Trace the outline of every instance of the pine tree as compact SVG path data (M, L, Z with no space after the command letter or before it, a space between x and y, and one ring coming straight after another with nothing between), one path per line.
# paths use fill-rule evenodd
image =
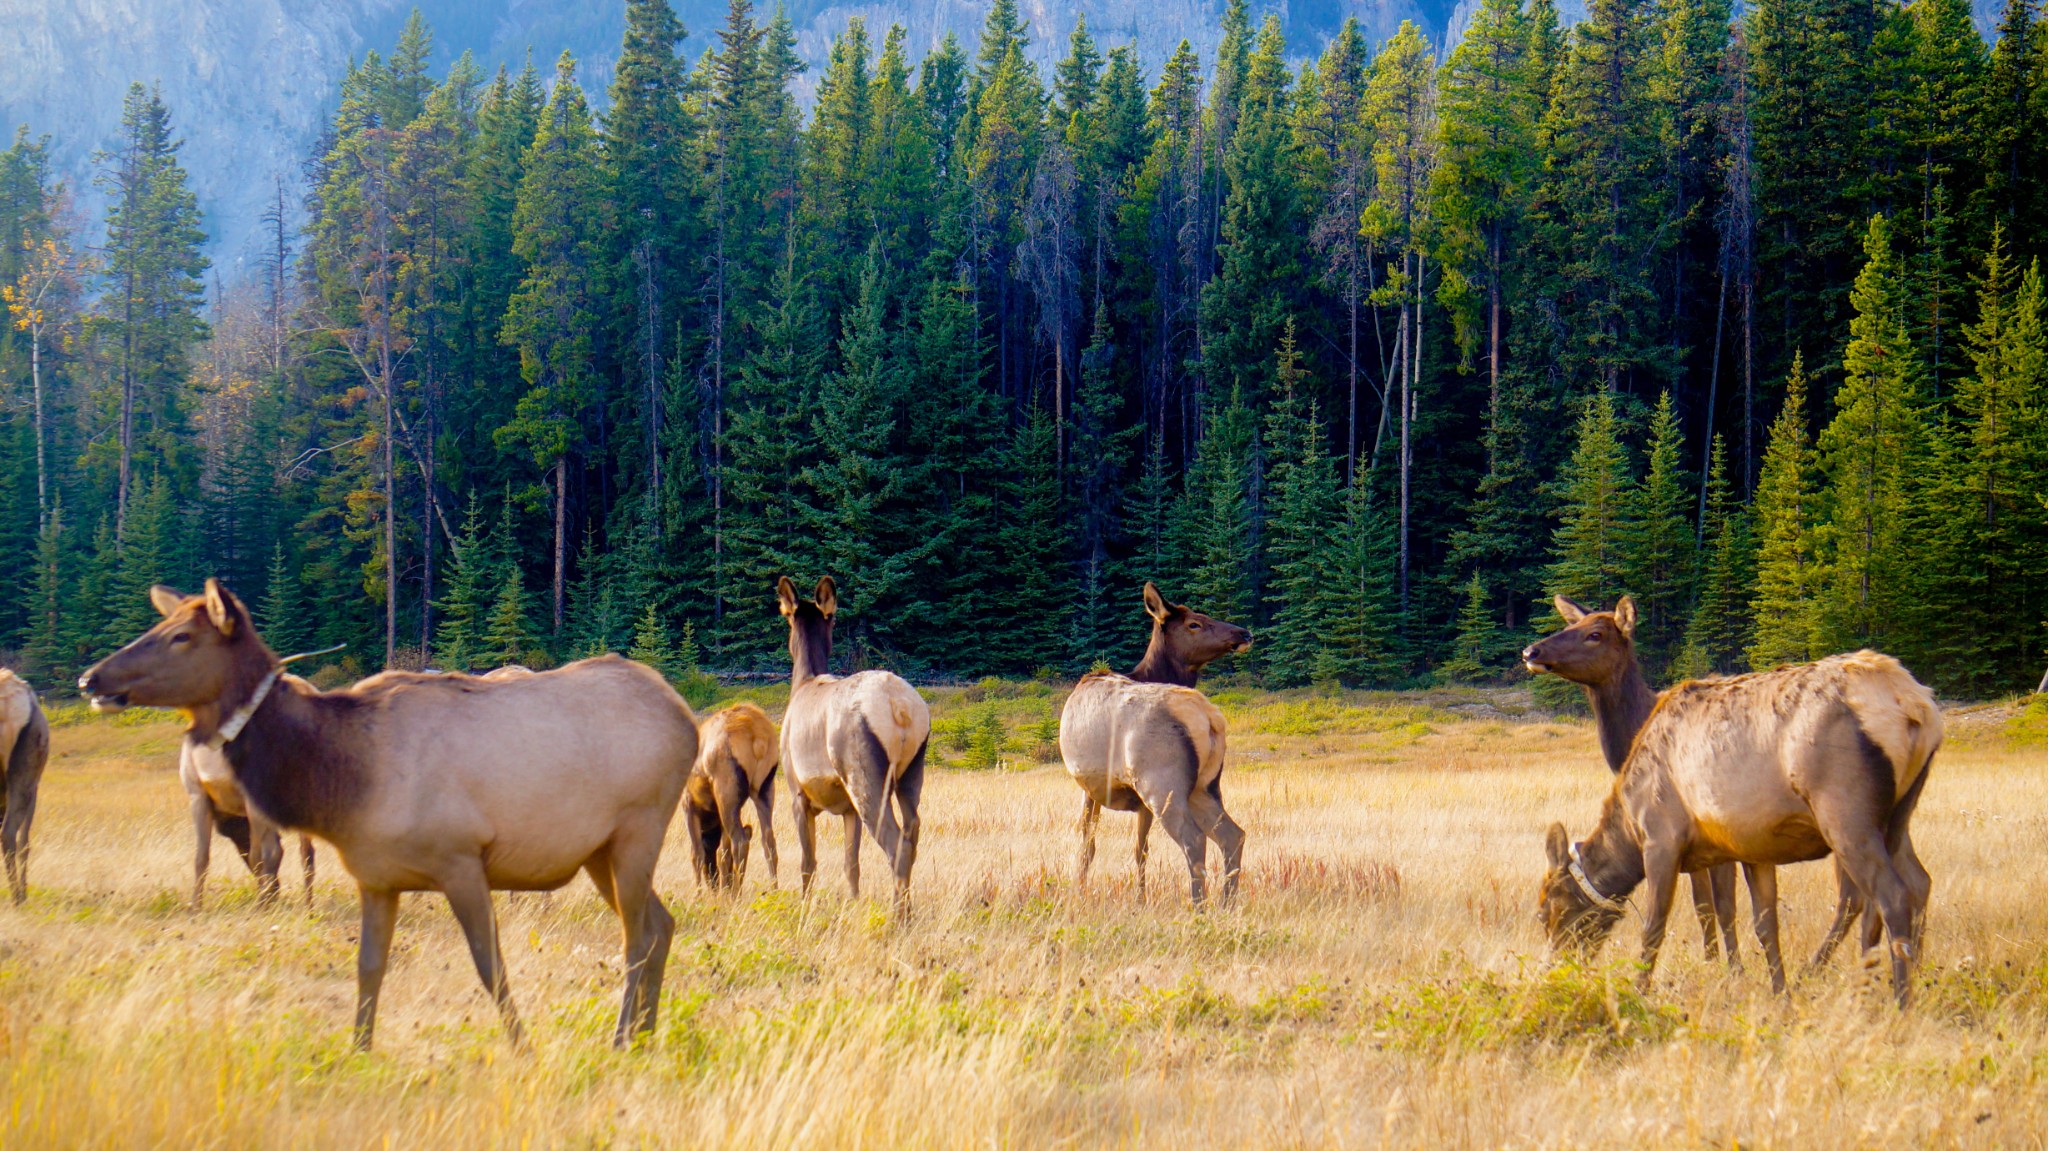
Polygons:
M27 603L27 622L20 639L23 672L33 680L62 681L77 669L78 652L68 639L66 614L67 602L75 575L61 498L54 502L38 536Z
M1755 592L1755 548L1748 509L1735 505L1722 436L1715 435L1711 451L1711 463L1705 487L1704 520L1701 526L1701 563L1695 598L1683 645L1672 666L1673 678L1690 678L1738 671L1752 637L1749 606Z
M283 543L274 546L265 582L265 590L255 612L256 623L265 640L274 651L287 654L311 649L313 611L297 573L287 563Z
M1755 623L1754 639L1745 655L1754 671L1814 658L1818 623L1817 597L1828 576L1817 555L1816 459L1809 437L1805 405L1807 386L1802 357L1795 356L1787 381L1784 404L1769 433L1753 508L1757 554L1756 591L1750 607Z
M1627 494L1623 522L1624 586L1636 599L1639 615L1635 645L1653 679L1681 644L1684 627L1694 608L1694 578L1696 574L1695 527L1688 514L1693 501L1686 489L1687 476L1680 461L1684 443L1669 391L1663 393L1652 417L1646 469L1641 483Z
M1905 284L1885 220L1873 216L1864 242L1867 260L1851 294L1855 311L1834 418L1818 439L1817 467L1825 488L1827 526L1819 540L1833 580L1821 617L1821 644L1830 650L1891 645L1915 589L1915 560L1907 522L1926 461L1927 431L1922 417L1924 375L1905 328Z
M1335 543L1325 645L1315 661L1312 677L1317 684L1347 683L1391 686L1402 678L1409 656L1400 641L1400 613L1395 599L1397 554L1396 525L1386 474L1362 473L1346 492L1343 518Z
M1301 368L1290 321L1283 338L1276 371L1283 392L1268 416L1265 447L1269 460L1266 479L1268 528L1263 541L1272 578L1268 591L1273 613L1261 660L1267 679L1278 686L1293 686L1315 678L1342 592L1335 560L1342 522L1342 499L1338 462L1326 451L1327 432L1315 408L1305 395L1308 382Z
M1206 613L1232 622L1252 619L1256 601L1250 560L1253 554L1253 515L1250 498L1256 433L1250 408L1241 392L1235 392L1229 405L1213 418L1198 448L1174 517L1178 556L1187 566L1183 580L1187 603Z
M504 564L502 579L481 637L482 642L477 655L478 665L492 667L540 662L546 654L532 623L522 575L517 564Z
M1003 609L982 625L981 640L989 665L1007 670L1029 672L1063 663L1069 648L1069 618L1074 602L1052 418L1043 408L1034 408L1000 459L996 506L998 521L994 534L997 555L992 583Z
M430 660L452 671L484 666L484 633L502 578L501 561L484 532L477 499L472 492L460 535L453 546L444 583L443 598L436 605L440 617Z
M686 670L679 658L668 627L654 604L650 603L645 608L636 624L627 654L628 658L652 668L666 680L674 682L686 671L695 671L694 660Z
M1449 658L1437 667L1437 678L1444 683L1477 683L1496 678L1499 672L1492 662L1499 657L1500 637L1493 619L1487 589L1476 571L1465 586L1465 599L1457 620L1457 629Z
M1560 522L1553 537L1553 561L1548 568L1546 591L1591 606L1604 607L1615 603L1628 587L1625 511L1631 498L1631 466L1620 436L1613 395L1602 388L1587 399L1577 428L1574 454L1562 470L1557 486Z

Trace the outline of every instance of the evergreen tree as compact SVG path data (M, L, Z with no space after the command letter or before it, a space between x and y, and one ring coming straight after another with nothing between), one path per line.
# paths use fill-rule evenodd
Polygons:
M62 681L77 669L78 652L70 640L66 610L76 566L71 554L61 498L52 505L51 512L38 534L27 604L27 622L20 639L23 673L33 680Z
M1781 411L1770 429L1753 508L1757 554L1756 591L1750 607L1755 623L1754 639L1746 654L1750 668L1760 670L1814 658L1817 642L1817 597L1828 576L1818 556L1817 466L1808 428L1805 405L1807 385L1802 358L1795 355Z
M1560 474L1558 493L1560 522L1553 538L1553 561L1548 568L1546 592L1592 606L1607 607L1627 591L1628 568L1626 512L1632 496L1631 466L1620 435L1613 394L1601 389L1588 398L1577 427L1575 452Z
M1712 445L1701 529L1701 559L1697 590L1683 645L1672 667L1673 678L1689 678L1739 671L1752 638L1750 603L1755 591L1755 547L1748 509L1735 504L1728 472L1724 439L1717 434Z
M1625 587L1637 600L1639 619L1635 645L1652 677L1657 675L1682 642L1685 624L1694 608L1695 526L1687 515L1694 501L1686 490L1686 474L1680 462L1684 444L1669 390L1663 393L1652 417L1646 467L1642 482L1628 493L1621 527Z
M1267 510L1270 521L1264 540L1272 580L1268 590L1273 613L1261 660L1268 681L1288 687L1314 679L1343 597L1337 555L1343 518L1339 463L1326 451L1327 432L1312 402L1306 400L1307 381L1301 368L1290 322L1278 355L1277 374L1282 393L1268 416L1265 448L1270 461L1266 478Z
M1447 683L1479 683L1498 677L1498 669L1491 664L1499 656L1500 636L1493 620L1487 589L1476 571L1465 587L1465 599L1457 620L1457 629L1449 658L1437 667L1437 678Z
M1069 619L1075 595L1069 570L1054 430L1049 412L1035 407L1000 459L996 506L998 521L994 534L997 555L991 590L1002 606L980 629L981 641L989 664L1006 670L1028 672L1062 663L1069 649Z
M1253 554L1253 514L1250 493L1256 444L1253 416L1242 392L1235 392L1230 403L1211 422L1189 470L1175 516L1178 556L1187 565L1183 579L1188 603L1206 613L1232 622L1252 619L1256 601L1250 559Z
M452 671L484 666L485 632L496 596L502 585L501 561L484 532L477 500L472 492L460 535L454 543L443 587L443 598L436 604L439 620L430 661Z
M503 568L502 579L481 636L482 643L477 653L478 666L491 667L539 662L545 658L542 642L533 625L521 573L517 564L507 563Z
M255 619L260 632L274 651L286 654L312 649L314 613L297 574L288 564L282 543L274 546L265 581L265 591L256 608Z

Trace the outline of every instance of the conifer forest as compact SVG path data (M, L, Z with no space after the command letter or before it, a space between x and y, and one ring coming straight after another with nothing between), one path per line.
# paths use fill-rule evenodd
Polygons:
M736 0L721 26L683 29L667 0L628 0L625 42L608 91L586 90L574 59L537 43L523 71L439 60L424 20L351 66L323 136L298 172L267 174L263 249L229 276L180 156L180 117L142 77L127 93L120 140L96 156L89 214L31 125L0 156L0 587L0 650L49 691L153 621L147 587L220 577L247 600L280 653L347 643L342 668L535 666L617 649L685 676L786 667L774 578L839 580L841 662L942 678L1128 666L1146 637L1141 582L1258 635L1227 670L1270 686L1490 682L1519 674L1519 647L1556 624L1549 598L1640 605L1639 647L1655 679L1749 670L1866 646L1890 652L1945 695L1982 698L2032 689L2048 659L2048 44L2039 0L2008 0L1995 29L1979 29L1965 0L1610 0L1566 24L1551 0L1484 0L1457 43L1433 44L1411 25L1375 44L1350 23L1325 43L1293 43L1232 0L1214 60L1183 47L1157 68L1077 25L1059 46L1033 45L1015 0L994 0L979 38L915 53L903 32L848 19L823 68L806 73L784 14Z

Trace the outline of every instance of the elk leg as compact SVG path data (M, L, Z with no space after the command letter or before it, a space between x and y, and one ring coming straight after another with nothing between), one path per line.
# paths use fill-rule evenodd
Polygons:
M1168 833L1181 847L1186 857L1190 878L1191 901L1198 907L1206 902L1206 849L1207 839L1191 815L1186 797L1177 791L1167 793L1159 807L1158 818Z
M203 791L195 790L189 799L189 809L195 831L194 878L191 899L191 909L196 912L203 906L203 898L207 875L210 867L210 853L214 819L213 804Z
M283 851L282 835L279 828L256 815L252 804L249 808L252 844L258 888L258 906L268 908L275 904L279 896Z
M686 834L690 842L692 854L692 867L701 888L710 886L714 866L707 857L705 841L705 829L701 815L686 798L682 806Z
M1883 839L1875 827L1866 826L1861 832L1842 833L1840 841L1832 844L1845 870L1854 879L1873 916L1881 915L1883 932L1888 936L1894 996L1902 1008L1910 995L1909 971L1914 949L1913 909L1910 894L1884 847ZM1823 833L1832 822L1839 829L1845 822L1825 818L1834 813L1824 809ZM1866 937L1871 932L1866 924Z
M1141 804L1137 811L1137 826L1135 839L1134 858L1137 880L1137 890L1139 901L1143 902L1146 892L1146 877L1149 848L1149 836L1152 829L1154 817L1150 808Z
M1715 916L1714 883L1711 871L1705 869L1688 873L1692 893L1694 910L1702 931L1704 952L1707 960L1711 962L1719 958L1717 927Z
M661 983L673 934L674 920L652 891L653 872L662 838L658 828L651 835L635 829L622 829L611 850L612 874L623 933L627 977L614 1042L617 1047L625 1047L634 1035L652 1033L656 1019Z
M746 778L737 761L728 752L723 770L713 771L713 787L722 837L716 857L716 878L719 889L737 891L743 880L749 836L742 822L741 808L746 796Z
M1932 880L1913 847L1909 831L1900 828L1896 844L1890 844L1894 866L1905 884L1913 906L1914 946L1918 948L1925 931L1925 913L1931 897Z
M47 720L39 709L34 709L28 724L17 737L10 754L3 749L6 780L4 817L0 817L0 847L3 847L13 901L17 906L25 903L28 890L27 875L30 852L30 830L36 809L41 775L47 762L50 736Z
M900 831L891 804L893 765L888 753L864 718L859 723L838 729L828 749L834 763L843 766L843 781L854 811L873 836L878 846L893 865L899 851Z
M900 830L897 849L893 863L897 890L897 911L900 915L908 912L911 874L917 858L921 827L919 810L924 772L926 747L922 744L897 779L893 789Z
M1743 970L1739 955L1739 939L1736 927L1736 915L1737 909L1736 890L1738 866L1728 862L1710 870L1714 912L1723 941L1723 948L1730 971L1739 975Z
M1835 918L1822 942L1808 963L1806 970L1810 973L1826 966L1838 946L1847 935L1862 911L1862 902L1854 881L1843 867L1840 860L1833 861L1838 888L1838 900ZM1875 941L1871 940L1864 947L1874 946Z
M1200 830L1207 836L1214 839L1224 855L1224 880L1221 898L1227 903L1234 898L1238 887L1242 863L1243 831L1228 814L1220 799L1220 778L1205 789L1197 789L1188 799L1190 811Z
M441 879L440 886L463 931L479 976L495 1002L512 1043L520 1048L525 1045L524 1033L514 1008L500 945L490 889L479 862L466 860L457 875Z
M1777 884L1774 865L1744 864L1744 871L1751 898L1754 927L1759 944L1763 951L1770 974L1773 992L1783 994L1786 990L1786 981L1779 938Z
M1085 888L1095 853L1095 837L1102 807L1093 797L1084 791L1084 807L1079 826L1081 842L1077 863L1076 888Z
M817 812L801 789L793 783L792 813L800 851L800 875L801 891L807 896L811 889L817 864L816 851L816 830L815 823Z
M11 797L3 820L0 820L0 846L4 846L5 859L13 902L17 905L25 904L28 890L27 875L30 852L29 833L36 807L35 794L22 795L18 793ZM21 790L28 791L35 787L33 780Z
M307 905L311 906L313 902L313 890L315 875L315 848L311 837L302 833L299 838L304 889Z
M842 817L845 830L844 863L850 896L858 899L860 874L861 821L858 811L850 810Z
M1667 928L1679 874L1677 853L1661 845L1654 845L1645 853L1646 877L1649 900L1642 933L1641 970L1638 979L1640 990L1647 993L1652 985L1655 965Z
M371 1046L381 984L387 969L399 898L396 892L359 886L362 920L359 941L358 974L358 998L352 1042L357 1050L367 1051Z
M779 880L779 862L772 815L772 777L753 798L753 802L766 865L769 871L772 885Z

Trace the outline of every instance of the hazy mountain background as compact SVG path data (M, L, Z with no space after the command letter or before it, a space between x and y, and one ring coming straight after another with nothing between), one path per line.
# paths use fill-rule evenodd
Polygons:
M388 52L415 0L0 0L0 77L0 128L10 140L18 125L49 136L82 209L97 215L90 156L116 136L123 92L131 81L160 84L186 146L183 157L206 215L216 263L229 274L251 238L275 175L295 177L337 96L338 81L350 60L369 50ZM562 48L577 55L584 85L601 105L624 28L624 0L418 0L436 36L436 72L467 49L489 68L519 65L530 48L546 73ZM1195 44L1206 66L1213 58L1225 0L1024 0L1022 10L1032 23L1033 53L1046 67L1061 54L1077 15L1085 14L1100 43L1135 42L1152 72L1184 37ZM952 31L971 47L985 17L987 0L918 0L857 4L795 0L787 6L800 31L799 50L817 75L833 38L856 13L875 31L902 22L919 54ZM1253 22L1275 11L1302 55L1316 51L1347 15L1356 15L1376 43L1413 18L1435 42L1465 23L1458 0L1253 0ZM728 7L723 0L677 0L675 6L690 32L683 51L692 60L711 46Z

